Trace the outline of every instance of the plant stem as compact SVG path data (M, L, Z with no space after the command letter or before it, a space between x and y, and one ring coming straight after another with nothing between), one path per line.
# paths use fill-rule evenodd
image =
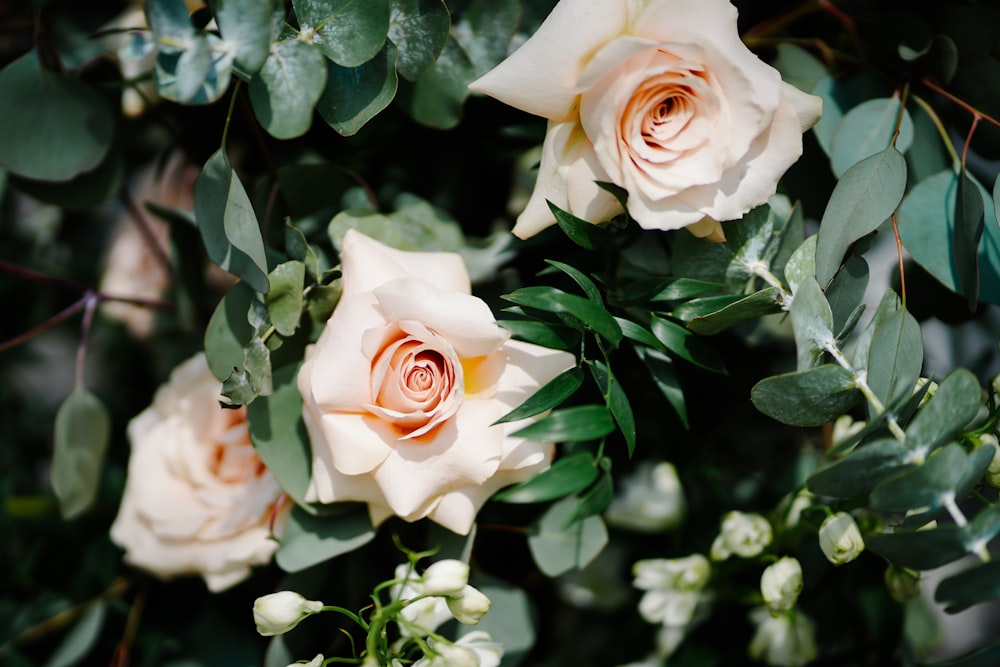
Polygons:
M858 388L868 401L872 408L877 414L882 415L886 413L885 406L871 388L867 381L865 372L858 373L852 366L832 339L824 343L823 347L835 360L840 366L852 373L854 380L854 385ZM898 441L905 442L906 438L905 434L893 415L887 415L886 419L889 430Z

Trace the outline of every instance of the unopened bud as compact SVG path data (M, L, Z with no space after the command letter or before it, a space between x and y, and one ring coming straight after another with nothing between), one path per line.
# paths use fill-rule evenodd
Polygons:
M425 570L418 585L414 587L422 593L433 596L452 596L461 594L468 582L469 570L468 564L454 559L446 559L434 563Z
M291 630L301 621L308 616L322 611L324 604L319 601L308 600L298 593L291 591L282 591L257 598L253 606L254 619L258 632L263 636L272 636L282 634Z
M786 556L766 568L762 575L760 585L763 599L773 611L786 611L792 608L796 602L803 585L803 577L801 565L797 559Z
M826 518L819 529L819 543L824 554L833 565L840 565L852 561L864 550L865 546L862 536L856 522L850 514L843 512L838 512Z
M477 589L470 585L466 585L460 595L446 598L447 605L453 616L461 623L471 625L478 624L491 608L491 602L487 596Z

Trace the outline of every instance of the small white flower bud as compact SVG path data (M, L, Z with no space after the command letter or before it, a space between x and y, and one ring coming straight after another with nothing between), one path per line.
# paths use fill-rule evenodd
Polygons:
M797 559L786 556L766 568L762 575L760 585L763 599L773 611L782 612L791 609L795 604L803 585L803 578L801 565Z
M461 623L471 625L478 624L491 608L491 602L487 596L477 589L470 585L466 585L459 596L450 597L446 599L447 605L453 616Z
M839 565L852 561L864 550L865 546L861 533L854 519L850 514L843 512L838 512L826 518L819 530L819 543L824 554L832 564Z
M767 519L759 514L731 511L724 516L719 534L713 543L710 550L710 557L714 560L724 560L733 554L745 558L749 558L758 555L771 543L773 535L771 526Z
M254 619L258 632L263 636L272 636L282 634L291 630L302 620L308 616L322 611L324 602L308 600L298 593L291 591L281 591L257 598L253 606Z
M461 594L468 582L469 570L468 564L454 559L446 559L434 563L425 570L419 584L414 587L422 593L433 596L453 596Z
M993 448L993 457L985 474L987 483L994 488L1000 488L1000 444L995 434L988 433L980 436L981 446L988 446Z

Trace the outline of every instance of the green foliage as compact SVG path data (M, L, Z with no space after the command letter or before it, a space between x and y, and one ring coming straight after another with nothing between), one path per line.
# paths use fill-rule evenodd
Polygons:
M607 530L602 519L598 516L591 516L579 521L570 522L578 502L577 498L570 496L551 506L537 522L528 538L528 544L535 562L541 571L548 576L555 576L584 567L602 550L608 540Z
M55 418L54 447L50 473L51 487L59 502L60 514L67 519L76 518L90 508L95 500L111 433L111 421L106 407L98 397L79 385L60 406Z
M818 426L842 414L857 402L860 397L855 387L854 376L842 367L831 364L825 364L801 371L773 376L762 380L753 387L751 398L758 410L783 423L796 426Z
M327 73L325 61L321 52L312 44L296 39L288 39L272 43L268 54L257 74L250 82L249 95L255 115L267 132L278 139L289 139L303 135L310 128L314 109L327 84Z
M355 68L370 60L383 49L389 29L389 0L367 0L361 3L354 0L293 0L293 6L299 22L300 30L306 40L319 48L327 58L343 68Z
M365 509L360 506L331 515L313 515L297 505L291 512L285 524L280 546L275 556L276 563L287 572L298 572L337 556L354 550L372 540L375 534Z

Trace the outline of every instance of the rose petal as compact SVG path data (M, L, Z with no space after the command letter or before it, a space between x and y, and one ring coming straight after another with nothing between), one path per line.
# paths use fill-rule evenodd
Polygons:
M555 7L536 32L513 54L495 68L468 86L471 90L486 94L524 111L556 121L567 121L571 119L576 101L576 88L580 74L589 60L598 49L624 31L627 18L625 4L618 2L595 2L591 0L562 0Z
M497 381L496 399L502 406L504 411L508 412L518 406L527 398L559 374L575 366L575 357L567 352L547 348L522 341L510 340L503 345L502 352L506 358L502 374Z
M471 288L467 270L460 255L449 252L408 252L389 247L351 228L341 242L341 257L343 274L342 287L345 296L369 292L384 283L395 278L416 276L441 290L471 294Z
M817 123L822 114L823 101L821 97L809 94L802 91L790 84L782 82L782 95L785 103L791 106L799 121L801 132L805 132Z

